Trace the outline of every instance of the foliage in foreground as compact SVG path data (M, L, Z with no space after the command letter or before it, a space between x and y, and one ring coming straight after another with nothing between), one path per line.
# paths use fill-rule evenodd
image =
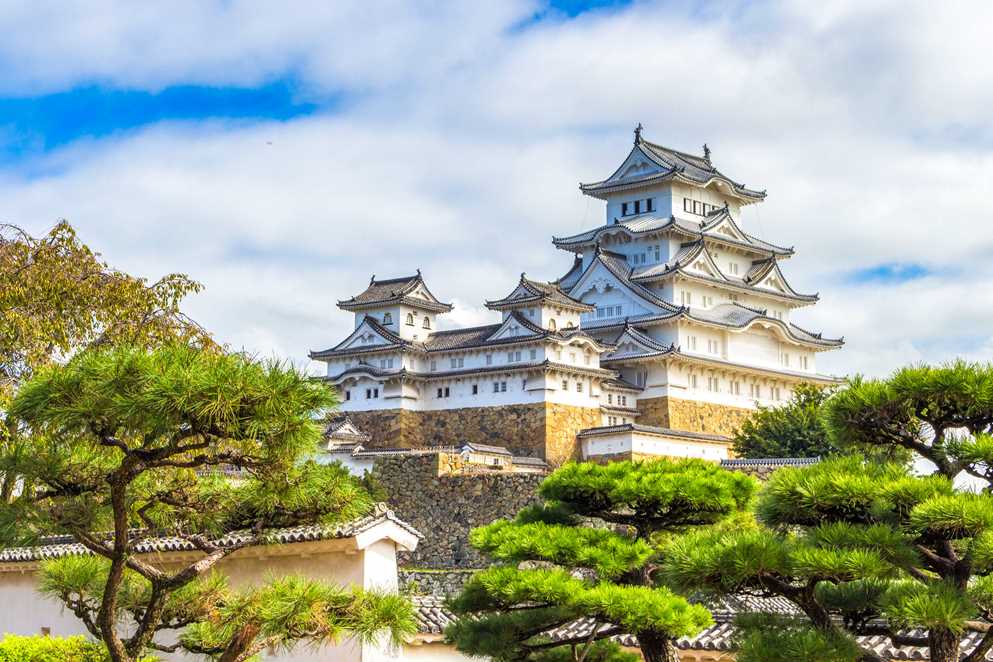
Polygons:
M831 435L825 417L825 405L832 394L832 390L809 384L799 384L794 390L791 399L780 406L768 407L759 405L756 411L744 421L731 437L736 457L746 458L825 457L858 453L875 460L907 462L911 456L910 451L897 447L861 444L857 445L843 443L838 438Z
M152 347L169 342L180 342L197 346L213 346L209 336L201 327L180 312L180 303L188 295L200 291L201 285L182 274L169 274L152 283L114 269L101 260L100 256L80 241L70 225L63 220L43 237L34 237L16 226L0 224L0 359L0 459L26 452L23 427L7 411L17 386L30 378L36 370L91 346L125 345ZM0 461L0 501L8 501L12 496L19 476Z
M110 659L104 646L80 636L74 636L66 638L4 634L0 640L0 662L64 662L68 661L79 662L106 662Z
M993 470L993 439L988 432L993 419L993 366L957 363L941 367L918 366L900 370L887 380L856 380L825 403L825 421L834 443L913 452L933 462L939 469L933 476L914 476L905 464L886 464L855 457L834 458L806 468L787 468L777 471L763 489L755 508L761 526L750 529L698 532L673 542L665 552L665 576L673 585L720 594L745 594L787 597L807 619L784 631L769 627L753 628L742 642L743 652L781 650L798 645L828 660L882 661L872 650L856 648L854 634L883 635L895 644L927 647L933 662L979 662L993 646L993 528L993 496L989 495ZM962 471L982 480L985 490L979 494L956 489L952 480ZM960 658L959 637L969 629L984 633L977 648ZM905 632L909 627L927 630L924 636ZM852 647L850 655L844 652L846 639Z
M709 612L656 582L658 540L697 527L713 525L739 512L749 501L756 485L750 477L726 471L703 460L660 460L646 463L568 464L548 476L538 489L545 503L522 510L513 521L501 521L473 530L470 542L498 563L474 576L450 605L460 618L445 634L464 652L500 660L596 659L619 661L627 654L598 642L623 632L636 635L646 660L676 660L675 638L694 635L712 623ZM588 619L588 630L552 640L544 634L582 618Z
M44 591L61 598L92 634L104 642L114 662L132 661L149 651L185 648L226 662L243 660L268 646L286 646L299 637L320 641L343 636L367 637L376 629L401 634L410 623L409 608L395 598L351 592L287 577L245 594L231 592L211 569L239 548L269 543L274 529L305 524L331 524L363 515L373 505L365 489L340 466L301 462L321 437L316 415L334 405L333 392L294 369L277 363L259 363L245 357L174 345L150 352L127 348L85 351L63 366L44 367L20 388L11 410L30 431L28 452L7 460L25 485L20 495L0 510L0 533L6 543L30 543L47 534L69 534L96 556L60 559L44 565ZM173 536L182 538L204 554L197 562L180 567L161 568L133 554L138 537ZM176 646L157 639L158 632L185 629L188 635ZM219 545L212 541L232 530L242 532L237 544Z

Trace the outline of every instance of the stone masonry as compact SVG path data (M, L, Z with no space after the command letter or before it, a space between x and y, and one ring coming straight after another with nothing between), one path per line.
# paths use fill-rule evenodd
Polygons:
M467 408L422 412L394 409L389 410L348 412L348 416L360 430L371 435L371 440L366 446L373 448L397 447L402 448L423 448L435 446L460 446L465 443L473 443L503 446L516 455L543 458L551 465L557 466L570 459L579 459L576 435L580 430L600 425L600 410L550 403Z
M537 487L545 475L534 473L495 472L491 474L473 473L458 475L447 474L439 463L443 458L438 454L383 456L375 464L374 477L378 486L386 492L387 502L397 515L423 533L424 537L414 552L401 554L400 561L403 566L417 568L482 568L489 562L468 544L469 530L502 518L511 518L524 507L538 502Z
M637 405L640 412L637 422L642 425L662 427L691 432L701 432L731 436L735 431L755 411L748 409L668 397L639 399Z

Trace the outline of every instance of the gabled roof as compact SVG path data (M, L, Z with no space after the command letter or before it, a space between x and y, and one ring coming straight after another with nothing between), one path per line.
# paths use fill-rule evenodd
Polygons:
M817 294L807 295L799 293L790 286L775 257L771 257L766 259L753 262L752 267L744 277L743 281L753 288L765 291L771 291L783 296L806 301L815 301L819 298Z
M355 311L380 308L386 305L403 304L416 308L433 312L448 312L452 310L452 305L438 300L430 291L424 282L419 269L415 275L377 281L373 275L366 290L348 300L338 301L338 307L344 310Z
M604 250L597 244L593 258L587 268L570 290L570 295L577 291L578 287L597 266L601 265L621 282L624 287L634 296L669 313L678 313L681 309L657 295L648 288L630 279L632 270L623 255Z
M601 358L601 363L616 359L618 360L653 357L675 352L676 348L674 344L666 345L658 342L628 323L624 327L615 338L610 342L618 348ZM640 350L633 353L622 353L623 347L628 344L632 344Z
M325 360L336 356L357 354L387 350L398 350L416 347L416 344L405 340L381 324L374 318L366 316L355 330L347 337L337 345L329 349L309 352L309 357L314 360ZM371 344L365 347L352 348L351 344L358 338L365 334L373 334L379 337L383 342Z
M371 435L360 430L350 419L347 415L340 415L331 419L326 426L324 433L324 437L332 444L344 442L349 443L360 443L367 442L371 439Z
M431 353L537 341L548 340L567 341L580 338L596 344L602 348L608 347L579 328L568 328L552 331L538 326L517 311L512 311L506 320L500 323L476 327L471 327L432 333L425 343L425 349ZM514 325L527 332L519 335L501 335L500 332Z
M615 234L622 234L635 238L649 236L655 233L673 234L692 240L704 239L711 242L717 242L765 256L777 255L781 257L787 257L793 254L793 249L779 246L752 236L739 230L739 236L719 231L729 217L731 212L722 208L702 222L696 222L672 215L665 217L649 213L632 216L574 235L563 237L553 237L553 244L562 250L581 251L598 243L602 237Z
M816 294L802 294L794 290L787 282L779 267L775 256L755 261L746 275L742 278L728 275L722 271L707 248L702 238L695 241L684 243L674 257L665 263L639 268L632 271L631 280L650 282L678 275L726 286L731 286L739 290L761 296L774 296L788 300L809 303L816 302L820 297ZM761 282L774 269L780 287L762 287ZM704 263L703 273L693 268L699 257Z
M523 272L517 287L508 295L501 299L486 302L486 307L492 310L504 310L537 304L542 304L558 306L584 312L594 310L595 307L572 298L556 283L549 283L528 279Z
M568 272L557 280L556 283L559 287L566 291L570 290L574 284L578 281L583 272L582 265L583 259L578 253L574 258L573 263Z
M615 192L673 180L703 187L715 184L723 194L736 198L744 204L763 200L766 195L765 191L751 189L721 173L711 162L709 149L705 144L703 156L699 156L680 151L647 141L642 137L640 124L635 131L634 146L619 168L605 180L580 185L581 192L602 199Z

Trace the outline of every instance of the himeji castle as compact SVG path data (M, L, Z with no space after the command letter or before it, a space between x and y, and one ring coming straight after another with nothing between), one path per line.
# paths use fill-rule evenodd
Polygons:
M757 404L770 405L787 400L797 383L834 384L837 380L817 373L816 354L842 346L843 342L803 328L791 320L795 309L816 304L818 295L798 292L789 284L781 265L793 257L793 250L751 235L739 223L742 207L762 202L767 194L734 181L716 168L706 145L701 156L678 151L645 140L639 124L632 148L615 172L602 181L579 185L583 194L605 202L604 224L578 234L553 238L554 247L573 254L572 264L558 281L542 282L522 276L506 295L485 304L502 315L498 324L438 331L438 318L453 308L435 296L420 272L403 278L371 279L366 290L337 304L354 315L354 332L333 347L309 355L327 365L326 379L339 389L347 425L336 426L360 434L369 448L426 448L440 445L489 444L555 464L571 459L608 459L666 455L726 459L729 455L728 435Z

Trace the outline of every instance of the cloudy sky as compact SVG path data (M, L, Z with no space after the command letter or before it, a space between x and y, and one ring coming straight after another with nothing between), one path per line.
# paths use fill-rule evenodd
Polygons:
M490 321L480 301L508 293L522 270L537 278L559 277L572 261L549 240L602 222L602 203L579 195L577 183L605 178L628 152L633 125L642 122L648 139L688 151L710 144L717 167L753 188L769 189L768 201L745 210L745 230L798 250L784 268L796 289L821 293L821 304L798 313L799 324L848 339L847 348L821 358L823 372L883 374L906 362L993 356L993 66L988 53L993 4L858 1L765 3L631 2L306 2L280 3L246 0L149 2L3 1L0 10L0 218L40 234L64 217L114 266L154 279L166 272L183 271L206 284L205 292L189 300L187 311L233 347L305 362L307 351L336 344L351 322L333 303L363 289L372 273L384 278L422 269L434 293L457 304L448 326Z

